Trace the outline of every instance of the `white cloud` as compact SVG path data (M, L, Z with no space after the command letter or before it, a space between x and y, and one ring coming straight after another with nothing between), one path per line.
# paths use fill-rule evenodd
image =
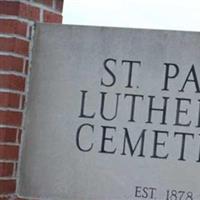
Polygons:
M106 26L138 27L143 28L175 29L184 30L196 30L200 31L200 5L199 0L97 0L65 0L64 11L64 23L71 24L99 25Z

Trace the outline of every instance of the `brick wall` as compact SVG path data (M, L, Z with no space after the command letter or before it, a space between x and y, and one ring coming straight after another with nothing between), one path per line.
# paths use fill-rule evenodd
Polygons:
M33 26L34 22L61 23L62 21L62 14L63 0L0 0L0 200L13 199L18 199L16 192L18 177L18 171L21 139L23 135L23 120L26 97L27 83L29 74L31 55L30 51L32 44Z

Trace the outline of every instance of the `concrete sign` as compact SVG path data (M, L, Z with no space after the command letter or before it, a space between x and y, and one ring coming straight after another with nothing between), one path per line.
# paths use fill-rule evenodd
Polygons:
M93 27L77 26L38 25L36 33L29 96L25 124L25 130L24 147L22 152L21 173L19 191L20 195L55 199L82 200L194 200L200 199L200 90L200 33L185 32Z

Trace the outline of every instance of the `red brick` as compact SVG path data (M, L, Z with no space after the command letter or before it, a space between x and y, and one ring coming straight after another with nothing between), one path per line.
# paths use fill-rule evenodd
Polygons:
M35 21L39 21L40 17L40 9L36 7L31 6L31 5L20 3L19 14L19 16Z
M16 90L20 91L24 91L25 89L25 78L23 77L18 76L14 75L1 74L0 77L0 88L4 88Z
M7 111L0 111L0 124L9 125L17 126L21 126L22 122L22 114L21 112Z
M37 0L35 1L39 3L47 6L52 7L52 0Z
M29 53L29 42L27 41L22 40L18 39L15 39L15 47L14 52L25 55L28 55Z
M5 142L3 143L8 142L16 142L17 133L17 129L13 128L0 128L0 142Z
M19 148L18 146L6 145L0 145L0 159L9 160L18 160Z
M6 195L5 194L0 197L0 200L16 200L19 199L14 195L13 194L7 194ZM24 199L24 200L28 200L28 199ZM31 199L31 200L33 200ZM30 199L29 199L30 200Z
M13 52L24 55L28 55L29 51L29 42L27 41L15 38L0 38L0 51L4 51Z
M12 197L5 195L7 196L1 197L0 196L0 200L11 200L12 198Z
M62 0L56 0L56 9L60 11L61 13L63 9L63 7L64 1Z
M1 33L16 34L24 36L26 36L27 30L27 24L22 22L20 22L16 20L4 19L0 19L0 31Z
M21 143L21 138L22 140L21 136L22 138L22 130L20 129L18 133L18 142Z
M39 21L40 16L40 12L39 8L26 4L18 2L0 1L0 14L9 15L19 16L28 19L35 21Z
M0 1L0 14L11 15L19 16L18 15L19 7L20 3L18 2L12 2Z
M3 70L13 71L22 72L23 70L23 60L24 59L11 56L8 56L0 55L0 69Z
M0 176L5 177L12 176L13 172L14 164L12 163L0 163Z
M46 11L44 11L44 20L43 18L44 22L53 23L61 23L62 21L62 15L57 14L52 12Z
M0 194L5 194L14 193L16 189L16 180L0 180L0 187L1 185L0 190Z
M11 93L1 92L0 93L0 107L6 107L15 108L19 108L20 100L20 95Z

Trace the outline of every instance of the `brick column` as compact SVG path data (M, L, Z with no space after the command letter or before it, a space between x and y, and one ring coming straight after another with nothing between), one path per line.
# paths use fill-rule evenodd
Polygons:
M30 51L32 44L32 30L34 22L61 23L62 21L62 14L63 0L0 0L0 200L13 199L17 199L16 194L16 189L18 178L18 163L20 155L20 150L21 138L23 134L23 115L26 99L26 90L27 86L26 84L29 74L30 63L31 55Z

